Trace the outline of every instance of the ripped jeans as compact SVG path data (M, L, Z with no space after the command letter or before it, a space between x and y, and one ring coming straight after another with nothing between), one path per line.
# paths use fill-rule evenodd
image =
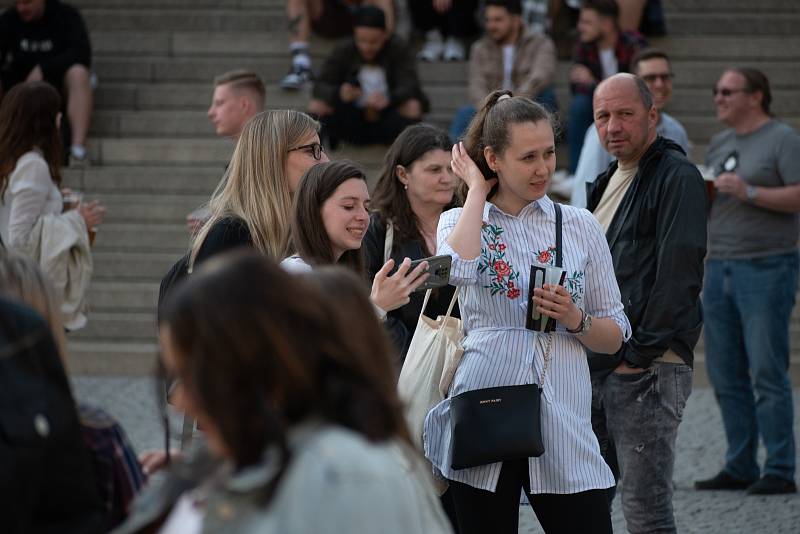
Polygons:
M672 504L675 446L677 431L692 385L692 370L688 365L656 362L651 367L638 374L622 374L612 373L603 379L593 379L593 425L606 461L611 465L616 460L621 474L620 492L623 512L630 533L676 533ZM615 453L616 458L605 457Z

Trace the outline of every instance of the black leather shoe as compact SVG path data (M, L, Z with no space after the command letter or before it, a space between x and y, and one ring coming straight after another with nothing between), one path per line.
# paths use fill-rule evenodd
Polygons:
M766 475L754 483L748 488L746 493L750 495L769 495L780 494L797 493L797 488L795 482L791 480L784 479L774 475Z
M717 475L709 479L705 480L696 481L694 485L696 490L740 490L747 489L757 482L754 480L745 480L736 478L724 471L720 471Z

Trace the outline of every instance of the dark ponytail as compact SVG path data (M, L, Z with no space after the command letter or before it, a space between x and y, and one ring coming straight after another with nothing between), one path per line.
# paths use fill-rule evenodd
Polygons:
M545 119L553 126L553 119L549 112L541 105L525 97L514 97L510 90L498 90L488 94L481 107L471 121L464 137L464 146L469 156L476 164L486 179L497 178L496 172L489 168L484 155L484 147L491 147L495 153L502 154L510 144L510 125L528 122L535 123ZM458 188L458 194L462 202L466 199L467 185L462 181ZM491 198L496 192L498 186L494 186L487 198ZM505 96L510 98L501 98Z

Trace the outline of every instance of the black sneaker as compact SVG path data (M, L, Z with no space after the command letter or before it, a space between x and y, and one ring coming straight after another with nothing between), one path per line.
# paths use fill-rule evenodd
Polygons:
M694 485L695 489L700 490L741 490L748 489L757 481L740 479L736 478L724 471L720 471L717 475L709 479L696 481Z
M749 495L767 495L782 494L797 493L797 488L794 480L789 480L773 475L766 475L751 485L746 492Z
M313 77L312 72L309 68L301 67L294 67L294 65L280 83L280 87L285 90L299 90L312 81Z

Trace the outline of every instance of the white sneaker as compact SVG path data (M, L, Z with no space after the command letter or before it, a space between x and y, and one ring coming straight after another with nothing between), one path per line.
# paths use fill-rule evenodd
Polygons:
M426 33L426 40L421 50L417 56L419 60L430 62L440 61L444 48L441 35L437 30L432 30Z
M465 61L465 50L464 46L460 40L450 36L445 43L444 48L443 57L445 61Z

